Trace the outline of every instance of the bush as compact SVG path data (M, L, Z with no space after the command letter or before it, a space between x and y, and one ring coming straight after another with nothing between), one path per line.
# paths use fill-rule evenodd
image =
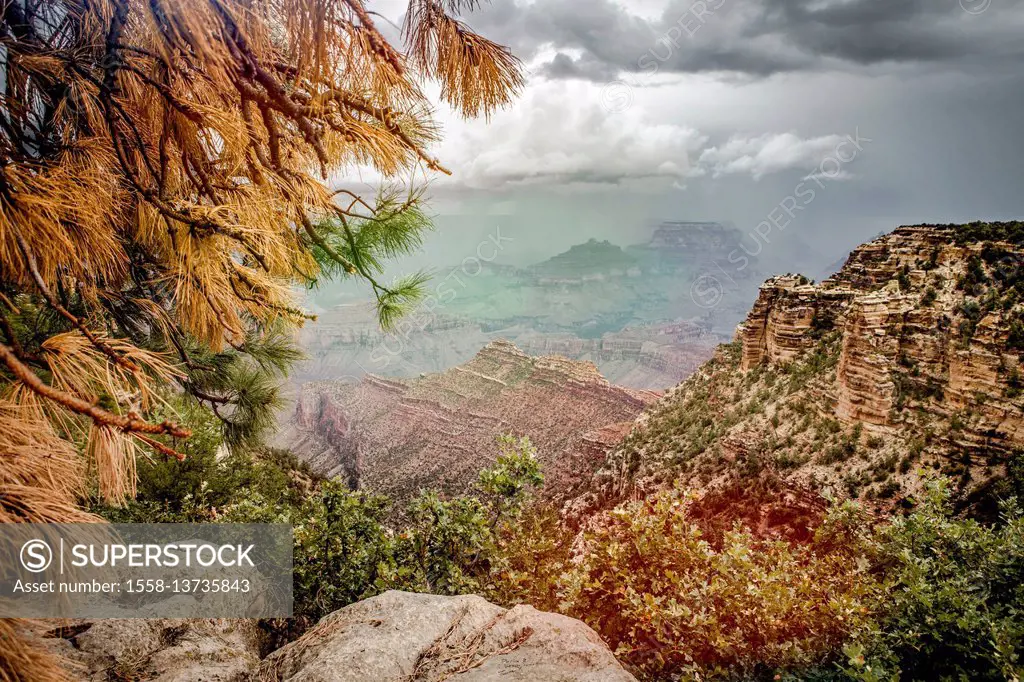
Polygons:
M928 483L926 495L909 514L872 527L852 503L834 507L809 542L762 541L738 528L709 543L693 513L692 498L675 490L621 506L609 513L597 529L586 534L583 553L562 578L563 609L594 627L626 663L647 679L855 679L871 682L898 680L1018 680L1024 671L1024 519L1014 497L1004 501L1001 522L990 526L952 515L948 482L941 480ZM894 486L882 486L879 496L895 495Z
M569 612L597 629L623 660L645 675L662 679L689 674L702 679L733 676L748 678L766 670L793 669L824 665L835 659L845 641L868 624L868 613L880 595L879 586L870 573L847 509L832 516L810 545L792 545L783 541L761 541L738 529L725 534L720 549L707 542L689 514L690 499L675 490L617 508L602 527L586 535L586 553L565 578L564 598Z
M387 498L349 491L339 480L325 483L318 495L310 499L301 509L301 522L294 529L295 551L293 572L295 615L315 620L350 603L377 593L382 587L381 573L387 571L392 561L391 536L382 524L390 508Z
M847 648L851 661L847 673L861 680L903 679L912 680L1019 680L1024 672L1024 589L1020 586L1024 570L1024 519L1014 499L1005 503L1002 523L987 527L975 521L955 518L951 512L949 486L944 480L929 483L927 495L910 515L896 519L879 533L878 566L885 571L887 605L869 639Z
M294 522L294 614L307 623L354 602L393 589L440 594L461 594L492 591L508 595L511 588L494 586L492 562L508 573L523 563L522 559L501 559L503 548L520 547L512 540L533 490L543 482L535 450L528 438L515 439L505 435L499 439L499 454L495 466L480 473L479 496L460 496L447 499L433 491L423 491L400 516L408 521L396 527L391 521L399 516L388 498L351 490L338 479L323 483L301 506L281 505L274 497L250 494L230 507L222 518L231 522ZM539 541L536 536L525 535L527 539Z

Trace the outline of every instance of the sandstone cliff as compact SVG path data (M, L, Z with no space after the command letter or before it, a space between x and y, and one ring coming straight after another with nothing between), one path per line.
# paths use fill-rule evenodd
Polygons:
M634 432L612 454L597 478L601 494L617 499L635 489L663 485L681 478L700 487L723 485L747 475L767 473L805 490L863 497L887 504L918 488L923 471L938 471L957 479L965 493L982 491L1000 477L1012 452L1024 446L1024 392L1019 366L1024 345L1024 229L1018 223L903 227L855 250L840 271L820 285L790 274L768 280L734 341L640 420Z
M385 493L402 500L422 489L435 489L452 494L468 491L480 471L492 463L496 454L495 437L506 432L529 436L537 447L546 477L545 494L560 496L571 494L601 463L627 430L618 425L630 422L659 397L656 393L612 386L591 363L577 362L556 356L532 358L508 342L496 341L486 346L472 361L443 373L402 380L368 376L357 384L323 382L304 385L294 417L277 440L307 460L319 474L344 477L352 487Z

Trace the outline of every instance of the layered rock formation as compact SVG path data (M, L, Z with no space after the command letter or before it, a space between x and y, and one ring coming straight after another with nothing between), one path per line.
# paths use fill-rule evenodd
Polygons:
M900 427L909 416L894 408L910 401L934 419L946 419L960 412L969 413L968 423L956 440L965 447L1007 450L1024 445L1021 401L1006 397L1014 391L1010 384L1021 357L1016 349L1007 348L1011 326L1019 317L1014 290L1016 273L1005 272L1005 265L1024 256L1020 247L1010 242L968 241L958 244L956 228L922 226L901 228L854 251L846 265L834 276L817 287L793 276L774 278L764 285L753 310L736 335L742 343L741 369L749 370L763 363L786 364L811 348L825 331L835 330L842 335L836 378L830 401L833 414L844 424L863 424L868 431L890 431Z
M508 342L496 341L485 347L472 361L443 373L405 380L368 376L357 384L322 382L303 386L294 417L279 438L279 443L292 449L323 475L345 477L352 487L382 492L402 500L424 488L459 494L469 489L480 471L493 463L496 453L495 437L504 433L529 436L538 449L545 474L547 494L558 496L569 494L588 478L623 432L618 424L631 421L660 396L654 392L613 387L592 365L555 356L532 358Z
M328 616L302 638L270 655L259 667L257 679L284 682L440 682L451 678L464 682L533 682L543 680L566 682L635 682L634 678L622 668L596 633L583 623L561 615L540 612L526 605L507 610L474 596L448 597L397 592L389 592L347 607Z
M743 234L737 230L715 222L666 221L660 224L653 233L650 241L643 248L653 251L675 253L691 258L697 258L723 256L739 246Z
M1024 227L1018 223L903 227L855 250L839 273L817 286L802 276L784 275L765 282L746 321L737 328L736 340L662 401L612 455L598 477L598 490L616 500L637 487L660 486L684 476L700 488L715 485L734 486L736 479L770 472L803 489L858 496L886 503L920 487L922 466L954 477L965 491L981 491L999 478L1013 452L1024 447L1024 387L1020 367L1024 340Z
M530 355L559 355L575 360L593 362L610 382L631 388L663 390L683 380L711 356L715 347L726 338L712 332L709 324L702 319L679 320L627 326L619 331L605 333L596 338L583 338L575 334L555 331L540 332L528 324L514 324L486 332L480 325L440 314L418 317L414 314L392 333L382 332L372 307L364 305L339 306L334 313L345 322L312 324L303 334L300 342L311 359L292 376L299 383L320 380L356 382L368 374L390 377L406 377L441 372L470 360L488 343L499 338L509 339Z

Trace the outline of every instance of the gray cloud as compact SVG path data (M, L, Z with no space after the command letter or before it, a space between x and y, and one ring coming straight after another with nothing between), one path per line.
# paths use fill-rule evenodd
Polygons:
M542 67L542 73L552 78L580 78L603 82L611 72L687 73L726 71L761 76L801 70L861 67L882 64L986 64L993 67L1020 59L1024 53L1019 37L1024 24L1024 0L669 0L659 19L642 18L611 0L524 0L494 4L471 16L471 22L528 58L551 46L561 53Z
M574 58L567 54L559 52L552 60L541 67L540 74L553 79L573 79L588 80L596 82L607 82L616 79L619 71L615 66L600 60L590 53L586 53L579 58Z

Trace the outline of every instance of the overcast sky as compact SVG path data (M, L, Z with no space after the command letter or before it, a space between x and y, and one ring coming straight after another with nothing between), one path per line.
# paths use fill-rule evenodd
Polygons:
M1024 217L1024 0L495 0L463 18L476 30L510 47L529 69L528 85L516 105L486 121L463 122L441 107L446 137L436 153L455 174L431 185L439 227L450 235L476 234L500 224L517 239L505 254L515 261L548 255L592 235L625 245L642 240L659 219L730 221L756 241L766 222L773 225L765 240L777 259L806 250L830 258L882 231L913 222ZM402 0L370 0L369 6L398 23L405 9Z

